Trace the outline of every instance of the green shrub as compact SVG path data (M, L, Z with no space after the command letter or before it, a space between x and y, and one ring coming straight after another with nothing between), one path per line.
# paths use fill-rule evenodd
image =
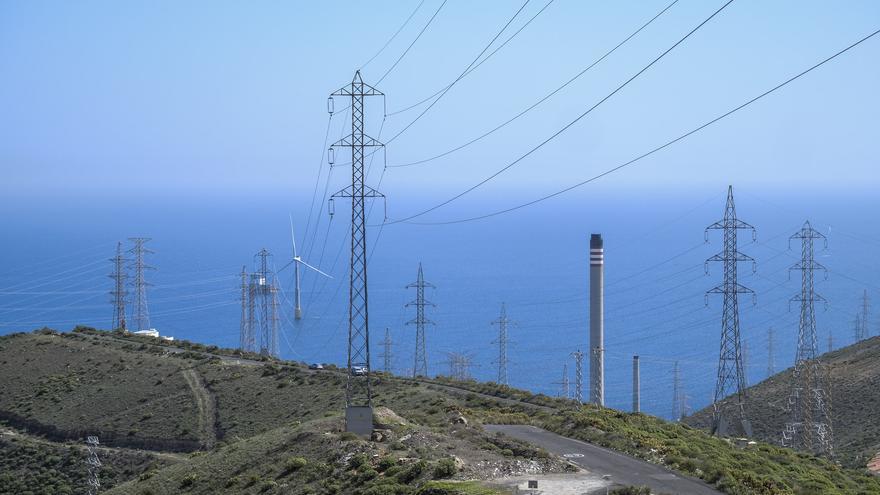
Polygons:
M457 468L456 464L454 460L450 458L444 458L439 461L434 468L433 473L433 477L436 479L449 478L453 476L457 473Z

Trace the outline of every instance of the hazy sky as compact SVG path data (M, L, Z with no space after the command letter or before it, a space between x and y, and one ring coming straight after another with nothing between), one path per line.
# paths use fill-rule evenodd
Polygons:
M377 52L419 3L415 0L367 2L0 1L0 153L3 196L80 196L293 193L309 198L320 162L328 119L326 95L351 80L353 72ZM749 99L880 27L880 3L872 1L823 2L737 0L667 57L564 134L471 196L482 200L511 192L526 200L593 175L652 148ZM877 187L880 40L879 36L739 114L589 188L720 187L727 183L824 187L847 191ZM485 64L453 87L423 118L387 147L388 164L412 162L448 150L508 119L584 68L667 5L669 1L607 2L555 0L538 18ZM637 37L563 91L521 119L473 146L421 166L387 169L382 191L399 198L442 197L466 188L527 151L614 89L719 7L723 1L681 0ZM522 4L518 2L449 0L424 34L378 88L386 93L389 113L409 105L451 83ZM426 0L400 35L363 71L365 82L376 82L415 37L442 1ZM368 113L369 133L387 139L412 120L424 107L382 119L381 103L375 100ZM547 0L532 0L499 40L503 40L542 7ZM346 125L343 111L331 121L331 141L338 139ZM336 168L329 188L341 189L348 173ZM371 182L376 182L382 167L374 166Z

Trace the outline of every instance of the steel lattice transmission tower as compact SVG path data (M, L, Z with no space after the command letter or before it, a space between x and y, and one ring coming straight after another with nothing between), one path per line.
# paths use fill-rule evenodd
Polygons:
M241 351L250 352L256 352L254 329L255 321L255 306L251 303L252 299L250 293L250 288L246 266L242 266L241 275L240 295L241 309L240 332L240 343L239 347Z
M151 285L145 280L145 271L154 269L154 267L146 264L145 259L146 255L154 252L146 248L145 244L151 240L150 238L137 237L128 239L135 245L128 251L133 255L134 280L135 296L133 317L136 331L146 330L150 329L149 311L147 301L147 287Z
M501 304L501 312L499 318L491 322L492 325L497 325L499 330L497 340L492 342L499 346L499 353L497 361L493 363L498 365L497 383L500 385L509 385L508 372L507 346L509 342L508 339L508 328L513 322L507 316L505 303Z
M870 305L867 290L864 290L862 300L862 306L860 314L859 333L859 340L863 340L869 338L869 309Z
M98 456L97 449L99 445L99 440L97 436L88 436L86 439L88 473L87 482L87 495L97 495L101 485L100 484L99 471L102 464Z
M738 230L751 229L753 240L756 236L754 227L738 219L736 215L732 186L729 185L724 219L707 227L705 234L707 242L709 230L723 230L723 251L705 261L708 269L708 262L721 262L723 266L723 283L708 291L707 294L723 294L723 306L720 349L716 384L713 401L713 433L724 436L734 432L747 437L752 437L752 427L745 414L746 388L742 357L738 299L739 294L755 294L752 290L738 283L738 263L745 261L755 263L752 258L738 251L737 236ZM739 423L732 432L732 425L720 402L727 396L734 396Z
M383 370L387 373L392 373L392 360L393 356L392 351L393 343L390 332L390 329L386 327L384 339L382 343L383 347L383 353L381 357L383 358Z
M578 350L571 354L575 359L575 399L579 405L583 403L583 363L584 353Z
M800 303L800 310L798 344L795 363L792 376L792 385L789 403L791 417L783 432L782 441L784 446L800 449L827 456L832 455L832 427L831 423L829 386L824 368L819 359L814 302L819 301L825 302L824 298L814 291L814 270L825 270L824 266L814 260L814 240L821 239L827 244L825 236L812 228L809 222L805 222L804 226L790 238L802 241L802 260L790 269L801 271L802 286L800 294L791 299Z
M372 394L369 374L370 370L367 255L365 202L367 198L385 198L381 193L365 185L365 147L385 147L380 142L366 135L364 131L364 97L381 96L384 104L384 94L363 82L360 71L356 71L351 83L332 93L328 99L328 111L333 112L333 98L337 96L350 98L351 134L334 143L330 148L331 162L334 148L348 146L351 150L351 185L334 194L331 199L343 197L351 199L351 235L349 308L348 369L346 389L346 430L369 436L372 429Z
M425 338L425 327L428 325L434 325L434 322L426 318L425 313L426 306L435 306L425 299L425 288L436 288L432 284L425 282L423 272L422 264L420 262L418 270L417 281L406 286L406 288L416 288L416 299L405 306L407 307L416 306L416 317L405 324L410 325L416 325L416 343L414 360L413 377L423 376L427 376L427 364Z
M455 380L464 381L471 379L470 368L473 367L473 359L470 354L452 352L447 353L448 359L447 363L449 366L449 377Z
M279 357L278 326L279 322L278 313L278 292L274 273L270 266L272 256L270 252L264 248L254 255L255 273L251 274L248 289L247 317L245 337L246 350L254 351L256 346L256 331L259 325L259 352L263 355Z
M561 389L560 390L559 396L566 399L570 399L570 382L569 380L567 363L563 363L562 379L561 382L555 382L554 385L560 385Z
M673 388L672 411L672 421L678 422L687 415L686 397L682 384L681 373L678 361L675 361L673 367Z
M767 375L768 377L775 374L774 346L774 331L772 327L768 328L767 338L768 360Z
M126 330L126 299L127 295L126 284L128 277L126 269L126 259L123 255L122 243L120 241L117 245L116 255L109 260L113 263L113 271L109 276L114 282L114 288L111 292L113 307L113 319L111 329L117 329Z

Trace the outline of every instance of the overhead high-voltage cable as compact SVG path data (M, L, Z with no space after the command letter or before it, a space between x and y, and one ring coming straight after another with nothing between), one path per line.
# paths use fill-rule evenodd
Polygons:
M377 85L383 81L399 63L415 44L431 24L442 8L444 7L448 0L444 0L437 9L416 37L398 58L376 83Z
M549 0L545 5L516 31L497 47L475 65L465 72L462 78L468 76L515 38L518 34L526 28L552 4L554 0ZM388 117L408 111L421 105L429 101L441 93L455 82L452 82L427 97L400 109L387 113Z
M428 213L448 204L493 179L529 155L543 145L546 141L491 176L461 193L441 203L421 212L402 219L390 221L387 223L417 223L425 225L442 225L469 222L488 218L507 213L533 205L563 194L604 177L633 164L697 133L780 89L879 34L880 30L877 30L841 50L757 96L697 127L647 152L594 176L549 194L518 205L482 215L455 220L440 222L408 222L412 219Z
M421 0L414 10L410 14L403 23L396 31L376 53L368 60L359 67L361 71L383 52L408 24L413 17L424 4L425 0Z
M681 44L733 2L733 0L729 0L675 43L664 51L645 66L611 92L567 124L521 156L483 180L450 198L440 203L420 212L401 219L395 220L387 223L398 223L405 222L424 215L444 206L454 201L485 184L514 166L547 144L566 131L645 72L669 53Z
M530 0L526 0L501 29L497 33L483 49L470 63L454 81L445 88L422 112L388 140L384 143L387 145L395 140L419 120L438 102L442 99L445 95L477 62L517 17L527 5Z
M429 162L446 156L460 150L485 138L513 122L540 105L568 86L605 59L646 28L658 18L678 2L678 0L673 0L672 2L611 49L594 61L571 78L531 105L507 120L486 132L460 145L439 154L426 158L411 162L389 165L390 168L409 167Z

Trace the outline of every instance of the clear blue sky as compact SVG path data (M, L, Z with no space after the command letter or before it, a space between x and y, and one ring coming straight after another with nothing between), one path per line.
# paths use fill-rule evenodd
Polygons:
M411 2L7 1L0 3L0 154L3 196L116 196L121 195L311 193L327 126L326 97L384 44L418 2ZM558 139L474 195L480 201L514 191L527 199L589 176L647 150L748 99L880 27L880 3L872 1L827 2L738 0L660 63ZM609 189L720 187L727 183L868 190L877 186L880 42L878 37L736 116L601 183ZM455 86L428 114L388 148L388 163L410 162L447 150L505 120L583 68L660 10L668 1L592 2L558 0L497 55ZM423 166L388 170L381 189L397 198L440 197L467 187L526 151L613 89L721 5L723 1L682 0L644 32L560 94L513 125L471 147ZM455 78L521 4L517 1L469 2L450 0L418 42L382 84L389 110L396 110L438 90ZM414 38L441 1L427 0L398 38L364 70L365 82L376 81ZM386 119L383 137L390 136L416 115L418 110ZM512 27L517 28L546 2L532 0ZM369 115L369 132L377 135L383 114L377 104ZM343 114L334 119L331 134L339 138ZM342 187L347 174L335 172L332 188Z

